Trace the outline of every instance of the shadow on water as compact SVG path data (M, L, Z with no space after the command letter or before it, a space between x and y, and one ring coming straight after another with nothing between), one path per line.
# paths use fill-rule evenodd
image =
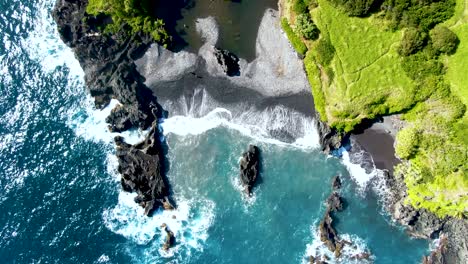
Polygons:
M196 53L203 44L202 40L196 31L195 25L198 18L205 18L211 16L215 18L219 26L220 34L217 45L219 47L231 51L240 57L250 61L255 58L255 45L259 26L264 13L267 8L272 8L277 9L277 0L267 0L243 1L239 0L223 1L219 0L213 1L178 0L164 1L156 1L154 9L156 16L164 20L166 24L166 28L173 37L173 45L172 50L177 51L185 49Z

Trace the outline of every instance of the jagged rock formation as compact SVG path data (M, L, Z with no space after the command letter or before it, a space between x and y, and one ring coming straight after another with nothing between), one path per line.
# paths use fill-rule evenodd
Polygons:
M57 0L52 14L57 24L60 35L65 44L73 49L76 57L85 73L85 81L88 89L95 100L96 107L103 108L114 98L120 102L121 106L113 110L111 114L106 120L109 124L110 130L118 132L126 130L132 127L148 128L154 120L151 110L156 109L159 117L163 113L152 93L143 83L143 79L137 71L133 61L144 53L152 40L147 36L139 34L133 36L129 36L123 32L114 34L102 34L97 27L105 22L106 17L92 17L85 13L88 0Z
M252 192L252 189L257 179L259 171L259 148L253 145L249 145L249 149L243 153L240 162L240 178L242 183L245 188L246 193L250 196Z
M426 263L449 263L447 264L464 263L468 258L468 222L466 219L459 219L448 217L442 219L424 209L416 209L411 206L405 204L405 200L407 196L407 189L404 183L402 175L393 175L387 172L385 174L386 182L391 191L386 207L388 211L392 214L393 219L404 226L411 235L421 238L430 239L441 238L441 246L433 252L430 256L423 260Z
M232 52L214 47L214 55L216 58L218 63L222 68L225 73L229 76L236 76L240 75L240 73L239 58L234 54Z
M57 0L52 15L57 24L60 35L65 44L72 48L85 74L85 80L87 88L95 100L96 108L102 108L107 106L112 98L117 99L120 103L106 119L110 131L119 132L134 128L146 129L152 125L151 130L144 141L133 146L124 142L123 138L119 137L115 138L119 163L119 171L122 175L122 188L126 191L135 192L139 195L134 200L145 208L145 214L149 215L156 207L160 205L167 209L172 208L167 197L169 193L162 166L164 159L160 141L160 133L157 127L157 119L164 115L163 109L159 106L151 90L144 85L144 78L137 72L134 60L143 55L143 54L151 43L151 38L142 34L130 35L123 31L113 34L102 34L98 27L103 25L108 18L104 16L92 17L85 13L88 0Z
M125 143L123 138L119 136L115 138L115 143L117 147L117 156L119 164L118 171L122 175L121 184L124 191L138 193L137 197L135 198L135 202L141 205L145 210L145 215L150 215L155 208L161 206L165 209L174 209L168 198L169 194L169 190L167 182L163 174L161 160L163 160L162 153L157 124L155 121L150 131L142 142L132 145Z
M175 237L174 233L170 230L166 224L163 224L162 227L163 229L166 233L165 241L163 245L163 249L165 250L169 250L169 248L173 247L175 244Z
M332 181L332 192L327 200L327 208L324 217L320 223L319 228L320 238L325 244L331 252L334 252L336 257L341 256L341 251L344 245L344 242L340 240L336 231L333 226L333 219L331 213L334 212L338 212L343 210L343 202L338 192L341 187L341 181L339 177L335 176Z
M315 118L316 122L316 126L318 131L319 137L319 142L323 152L327 154L329 154L333 151L339 149L348 135L345 133L339 132L333 129L327 124L324 122L320 121L320 117L318 113L317 113Z
M327 206L326 211L323 218L319 224L319 231L320 239L327 247L331 252L333 252L336 258L340 258L342 254L342 251L345 246L350 246L353 244L351 242L341 239L333 225L334 217L333 213L339 212L343 210L343 200L339 194L341 187L341 180L339 176L335 176L332 180L332 192L326 201ZM323 263L327 263L327 255L321 256L309 256L309 263L319 264ZM367 260L370 258L370 254L367 252L363 252L350 258L357 260Z

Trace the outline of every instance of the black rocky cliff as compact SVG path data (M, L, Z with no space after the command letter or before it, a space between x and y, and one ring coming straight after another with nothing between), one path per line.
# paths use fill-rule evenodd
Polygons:
M76 57L85 73L85 81L87 88L94 99L97 108L103 108L108 105L111 99L116 99L120 103L106 119L111 132L121 132L133 128L147 129L152 126L151 130L144 141L133 146L124 142L123 138L119 137L115 139L119 164L119 171L122 175L122 186L125 191L137 192L138 196L135 201L143 206L147 215L157 207L162 206L167 209L172 208L167 197L169 196L169 188L164 176L164 158L160 140L161 136L157 126L158 118L163 117L164 112L153 95L151 90L144 85L144 78L137 72L134 60L143 55L151 43L150 37L139 34L130 36L122 29L121 33L111 34L104 34L97 28L110 19L106 17L92 17L85 13L88 0L57 0L53 13L61 37L65 44L72 48Z

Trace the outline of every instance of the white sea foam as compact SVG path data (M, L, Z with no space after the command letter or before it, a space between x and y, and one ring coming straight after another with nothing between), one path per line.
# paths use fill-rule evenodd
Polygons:
M347 151L344 151L342 155L342 162L345 166L354 182L358 185L359 191L363 193L366 189L371 180L375 177L378 172L374 165L374 167L370 172L361 166L361 162L353 162L351 158L351 155L355 155L355 153L351 154Z
M67 47L61 40L51 13L55 1L40 1L36 3L36 10L38 10L38 15L33 22L34 26L34 30L28 34L28 38L22 41L22 46L27 48L27 51L30 56L40 62L44 71L49 72L55 70L57 66L66 65L70 70L71 77L77 78L81 80L83 79L84 74L71 49Z
M195 135L201 134L217 127L226 127L237 131L260 142L285 146L292 146L304 149L314 149L318 147L318 134L313 124L313 120L301 119L302 124L304 128L304 135L291 144L272 138L268 131L275 129L286 129L282 123L280 118L275 117L275 111L262 113L248 113L234 118L232 112L224 108L216 108L207 114L201 117L185 116L174 116L164 120L161 125L165 135L172 133L180 136ZM275 120L278 122L273 122Z
M193 251L203 251L203 245L208 237L208 228L213 224L215 203L206 199L199 201L184 199L181 195L177 195L177 209L172 211L156 211L152 217L148 217L144 215L144 209L134 202L135 194L120 192L119 195L118 204L113 208L108 209L104 211L103 216L104 223L108 229L113 232L121 235L138 245L155 245L147 249L152 252L147 257L153 257L153 259L148 259L148 262L157 262L160 257L167 258L176 258L180 253L189 254ZM167 251L164 250L160 247L164 244L165 234L161 227L165 223L171 231L175 233L176 245Z
M320 236L315 222L312 226L312 242L306 246L306 250L301 263L305 264L309 263L309 257L311 256L318 257L325 256L328 258L327 263L344 263L342 264L359 263L361 264L366 263L371 263L375 257L372 255L370 255L369 260L359 259L361 260L356 259L359 255L365 253L369 253L367 246L365 241L359 237L355 235L345 234L340 234L340 239L351 243L351 245L345 245L341 251L342 255L338 258L335 257L334 253L330 251L324 243L320 240Z
M251 206L255 204L256 201L259 194L260 185L255 187L256 190L250 195L252 196L247 195L244 186L243 186L239 177L230 177L230 182L233 188L237 190L241 196L241 198L243 201L243 207L245 212L248 212Z
M114 99L111 100L110 104L101 110L93 107L92 99L89 96L85 103L86 107L73 115L68 121L68 125L74 130L76 135L90 141L106 143L109 143L113 142L113 138L118 135L124 137L126 142L130 144L134 144L142 141L149 130L132 129L121 133L113 133L109 131L108 124L105 120L107 116L109 116L113 108L120 104L118 100Z

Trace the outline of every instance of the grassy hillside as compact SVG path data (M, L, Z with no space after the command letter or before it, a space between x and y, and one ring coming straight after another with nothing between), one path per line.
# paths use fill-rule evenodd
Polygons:
M458 47L457 52L453 55L445 58L448 69L447 72L447 79L449 79L452 85L452 90L457 94L464 104L468 106L468 56L468 1L458 1L455 14L450 20L445 23L450 29L456 33L460 40L460 43ZM465 119L467 119L468 115L465 114Z
M468 33L465 0L458 0L454 9L454 2L413 1L408 5L399 6L394 2L386 0L379 9L373 11L369 6L356 4L361 0L348 1L336 0L286 0L283 14L293 29L299 32L296 20L300 12L307 12L320 30L320 39L311 41L301 38L308 48L304 62L313 91L315 104L322 120L339 130L350 131L363 120L389 114L402 113L407 125L397 136L396 154L404 161L395 169L403 175L409 194L408 202L417 208L426 208L441 216L450 215L468 218L468 122L465 114L468 101L467 65L468 59ZM308 5L309 9L295 8L298 2ZM449 28L437 26L442 22Z

